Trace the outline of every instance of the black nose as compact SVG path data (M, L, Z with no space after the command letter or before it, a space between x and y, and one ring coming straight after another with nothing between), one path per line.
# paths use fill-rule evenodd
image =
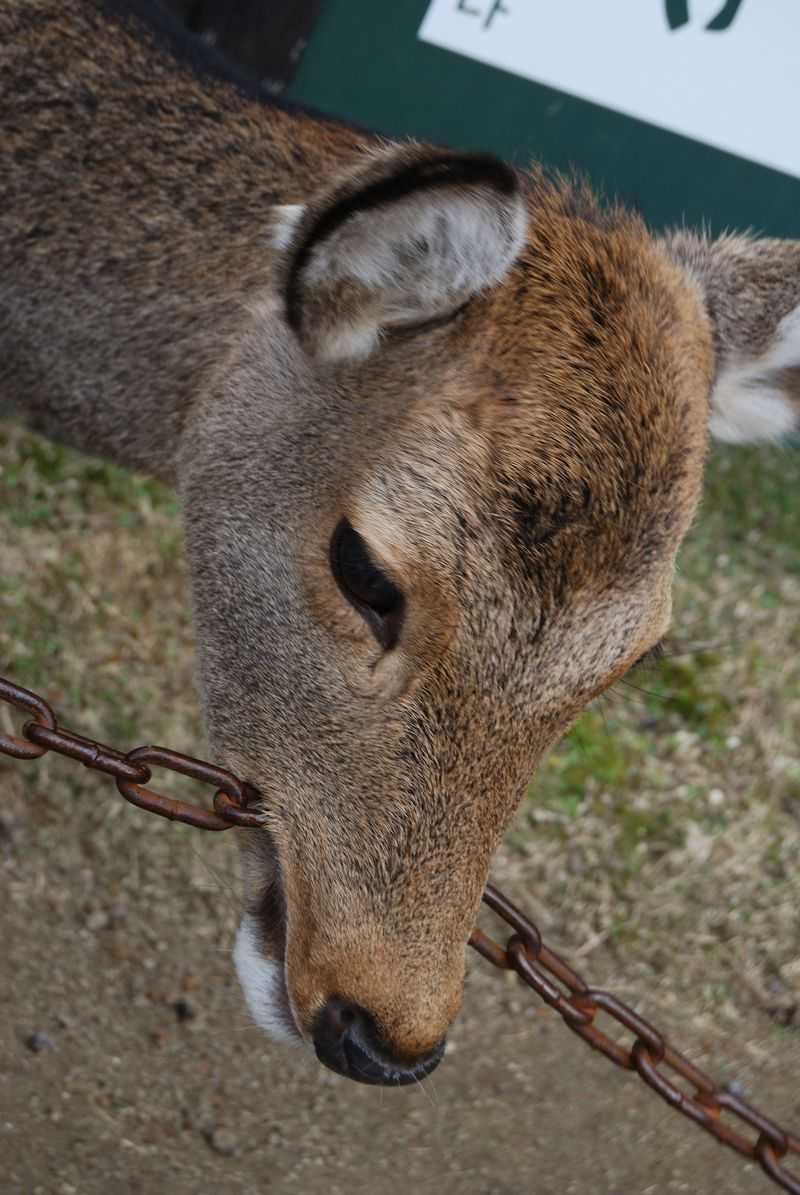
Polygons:
M358 1005L334 996L325 1005L318 1016L313 1033L313 1039L318 1059L329 1068L356 1081L368 1084L396 1086L406 1085L419 1081L432 1072L443 1056L445 1039L441 1040L430 1054L410 1065L395 1058L379 1033L371 1015Z

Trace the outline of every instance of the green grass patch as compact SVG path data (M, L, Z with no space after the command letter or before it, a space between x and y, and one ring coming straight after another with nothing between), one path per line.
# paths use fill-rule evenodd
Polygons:
M707 735L719 735L726 727L732 706L731 698L719 689L717 670L720 661L717 653L701 652L687 659L664 659L648 672L646 702L648 708L654 716L659 718L673 713L686 728Z
M629 733L622 733L618 723L596 708L586 712L548 758L530 785L529 795L537 804L574 818L579 814L583 800L599 788L613 790L627 788L637 754L645 741Z
M62 520L101 514L115 519L121 527L135 526L153 510L176 515L177 504L174 494L158 482L127 471L112 464L79 455L61 445L30 434L16 424L0 422L0 509L13 526L22 528L57 524Z
M800 572L800 449L794 446L714 447L708 462L702 501L698 517L679 557L679 568L699 579L721 568L733 574L757 560L767 564L769 572Z

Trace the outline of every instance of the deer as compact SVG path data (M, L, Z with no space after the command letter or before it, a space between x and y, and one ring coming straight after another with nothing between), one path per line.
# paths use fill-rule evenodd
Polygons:
M145 0L7 0L0 11L1 162L0 185L0 400L32 429L170 484L180 497L197 645L197 679L203 724L216 758L261 793L263 826L240 831L244 899L233 959L252 1019L270 1034L299 1043L332 1070L359 1082L396 1086L420 1081L437 1066L463 997L466 946L495 850L540 760L587 706L656 646L668 628L676 554L699 503L710 436L736 442L780 439L800 429L800 242L688 231L651 232L635 212L597 198L582 180L518 169L491 155L388 140L258 96L209 50L191 44Z

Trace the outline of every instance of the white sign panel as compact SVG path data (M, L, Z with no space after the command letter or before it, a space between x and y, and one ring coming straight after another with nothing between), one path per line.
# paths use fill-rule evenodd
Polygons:
M432 0L418 34L424 41L654 124L800 178L800 0Z

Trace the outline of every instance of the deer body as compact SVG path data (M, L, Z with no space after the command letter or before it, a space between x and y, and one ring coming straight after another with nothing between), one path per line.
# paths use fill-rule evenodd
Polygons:
M263 791L265 830L242 833L247 890L235 961L253 1014L264 1027L312 1042L323 1062L364 1082L410 1082L431 1070L461 998L465 946L493 851L538 760L590 700L619 678L665 631L675 554L699 499L708 428L726 438L773 438L798 428L795 382L800 361L800 244L734 238L712 243L686 232L656 240L632 214L601 208L583 187L517 174L492 158L391 144L248 98L229 81L189 70L142 25L85 0L14 0L0 12L0 397L42 431L176 483L182 498L199 649L198 679L209 736L220 760Z
M236 327L242 301L269 284L272 258L269 219L272 207L309 193L357 152L362 140L349 131L242 99L235 89L210 75L203 88L188 70L181 78L165 53L157 57L148 43L123 35L90 5L44 6L7 6L3 15L3 132L4 268L0 284L4 310L14 315L0 327L6 396L25 407L34 423L76 446L171 480L184 415L209 367L224 355L229 331ZM60 266L55 278L48 249L57 243ZM139 249L132 257L122 248L135 242ZM46 362L38 346L50 345Z

